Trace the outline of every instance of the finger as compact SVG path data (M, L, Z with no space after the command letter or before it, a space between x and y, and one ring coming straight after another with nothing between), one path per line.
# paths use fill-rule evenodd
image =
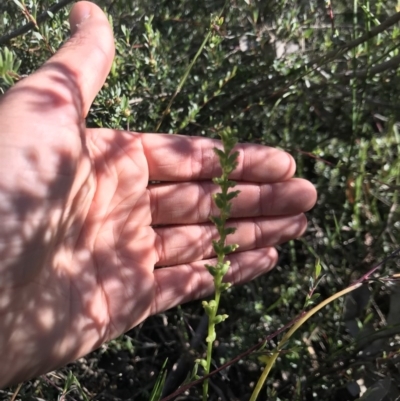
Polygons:
M316 191L313 185L305 180L295 178L285 182L261 184L240 183L233 189L241 191L238 197L234 198L232 202L231 217L236 218L264 216L295 215L306 211L313 207L316 201ZM204 181L195 183L179 183L155 185L149 187L152 217L152 224L156 225L175 224L193 224L207 222L211 216L218 214L218 210L212 198L212 194L220 191L218 187L210 182Z
M216 147L221 148L221 141L200 137L190 137L174 135L164 135L146 134L141 137L149 168L150 179L164 181L181 181L210 179L221 174L218 158L212 148ZM258 182L277 182L286 180L292 177L295 171L295 161L288 153L274 148L253 144L239 144L233 149L239 152L238 161L238 166L232 174L232 179L243 181Z
M75 122L86 115L93 100L104 83L110 70L114 55L114 44L112 30L105 15L98 6L90 2L83 1L74 5L70 14L70 23L72 35L68 41L34 74L21 81L9 91L8 99L13 99L12 95L24 89L24 103L30 106L37 105L48 119L48 110L62 109L65 114L65 106L71 106L72 115L64 114L58 124L63 125L66 118L73 117Z
M214 285L213 278L204 266L206 262L210 264L216 264L216 259L211 259L206 261L200 261L188 264L184 264L166 268L157 269L154 273L156 289L156 294L151 309L151 314L156 314L185 302L206 297L212 293L214 289ZM251 251L235 253L230 256L231 266L224 279L233 284L241 284L249 281L271 270L277 262L277 251L273 248L265 248Z
M210 258L215 256L212 245L212 240L218 239L219 235L215 226L210 223L198 225L189 225L165 227L155 229L157 236L156 244L155 248L158 255L158 259L157 266L169 266L192 262ZM236 228L236 232L227 237L227 244L239 244L239 252L275 246L294 238L300 237L305 231L307 224L306 217L302 214L294 216L235 220L228 223L226 227L232 227Z

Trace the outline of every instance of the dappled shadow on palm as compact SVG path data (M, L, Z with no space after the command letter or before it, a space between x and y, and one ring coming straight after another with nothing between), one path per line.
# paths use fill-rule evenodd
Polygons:
M41 365L39 360L42 355L48 355L50 360L63 352L63 341L72 334L66 328L71 327L73 332L74 323L71 319L69 298L71 291L71 275L63 266L57 266L53 251L60 247L71 229L69 218L60 213L69 195L77 162L61 152L56 156L56 171L49 172L56 178L51 180L39 179L35 182L15 182L13 188L0 184L0 189L4 195L1 206L3 216L12 215L13 219L3 226L1 237L2 280L0 284L0 308L2 332L0 344L1 349L12 349L16 351L3 360L5 364L24 363L34 376L42 372L47 368ZM14 97L17 93L21 99L36 99L26 107L32 111L41 113L47 109L49 113L57 106L63 107L65 100L50 87L41 89L17 86L13 90ZM73 93L77 115L82 103L74 78L63 66L52 64L58 81L64 75L62 83ZM36 173L43 168L43 162L37 154L38 149L33 147L21 150L26 162L25 171L18 172L22 176L27 171ZM75 228L83 225L83 219L74 222ZM35 333L40 333L41 341L36 343ZM65 299L64 307L60 308L59 298ZM66 361L72 357L68 353L60 361ZM82 130L81 139L85 150L84 135ZM21 372L21 376L14 379L22 379L27 372ZM7 94L2 99L6 105ZM85 281L85 273L79 279ZM57 221L51 221L57 215Z

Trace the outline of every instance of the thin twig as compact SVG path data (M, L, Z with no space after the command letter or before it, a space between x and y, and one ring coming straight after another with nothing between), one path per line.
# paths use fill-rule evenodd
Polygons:
M383 23L373 28L368 32L356 39L344 44L320 57L316 60L312 60L304 66L309 67L315 65L320 65L321 62L328 61L335 58L338 55L348 51L366 42L372 38L383 32L390 27L394 25L400 21L400 12L397 12L390 17L386 19Z
M310 72L307 68L311 68L313 71L333 60L338 56L343 54L366 42L372 38L383 32L390 27L394 25L400 21L400 12L397 12L390 17L386 19L383 23L373 28L360 37L342 45L335 49L307 63L302 67L299 68L307 70L297 78L296 78L282 89L275 92L269 96L271 98L286 92L287 88L288 88L298 81L304 77Z
M177 95L179 94L183 87L188 77L190 72L204 48L208 41L211 37L213 32L211 27L210 29L194 57L188 67L180 81L177 88L172 96L169 101L167 106L162 114L160 119L155 129L157 133L164 119L170 112L172 104Z
M289 340L294 333L310 318L316 313L330 303L339 298L347 294L360 287L363 283L356 283L334 294L327 299L323 301L313 308L305 313L301 318L297 320L297 321L284 336L269 358L267 363L258 381L250 398L250 401L256 401L261 390L283 347Z
M368 69L361 70L355 71L357 72L352 71L348 71L344 73L340 74L335 74L335 77L342 79L360 78L371 77L386 70L391 69L395 69L399 66L400 62L400 55L396 55L391 59Z
M179 83L177 88L171 98L167 106L162 114L160 119L156 127L155 132L159 132L158 131L165 117L170 113L172 104L179 93L182 89L191 71L197 60L200 56L204 48L212 36L214 32L215 27L210 26L209 30L194 57L187 68ZM228 4L228 0L226 0L222 9L219 14L218 19L220 19L224 14L226 8Z
M35 27L35 23L31 21L26 24L7 34L0 37L0 45L5 45L11 40L28 32ZM50 17L49 13L55 14L64 7L69 4L77 0L61 0L60 2L56 3L37 17L36 22L38 24L42 23Z
M20 383L17 387L10 400L11 401L15 401L16 398L21 388L23 383Z
M295 74L303 69L304 72L290 82L282 89L276 91L269 95L269 98L274 98L279 97L287 91L287 89L306 76L312 71L316 70L329 62L334 60L337 56L341 55L354 48L366 42L372 38L383 32L400 21L400 12L397 12L383 22L379 25L373 28L368 32L358 38L346 43L327 53L307 63L292 73ZM311 67L311 71L307 69ZM263 85L259 85L261 89Z

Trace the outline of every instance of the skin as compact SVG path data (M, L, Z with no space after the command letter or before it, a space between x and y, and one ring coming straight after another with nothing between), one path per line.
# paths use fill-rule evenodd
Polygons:
M217 190L210 178L219 174L218 162L212 148L220 142L205 138L133 133L106 129L86 129L85 121L90 105L106 79L114 56L113 36L106 17L96 5L83 1L74 6L70 18L72 37L39 71L21 81L0 98L0 352L2 356L0 367L0 387L5 387L50 371L82 356L138 324L148 317L182 303L207 296L213 291L212 279L203 264L213 262L212 240L217 234L208 217L216 212L210 195ZM243 283L269 271L277 261L276 245L301 235L307 226L304 214L316 201L316 191L308 181L294 178L295 162L291 156L281 150L250 144L237 145L240 165L232 175L242 193L234 202L230 224L238 228L229 240L241 246L230 258L232 266L225 279L235 284ZM149 180L159 180L161 184L149 185Z

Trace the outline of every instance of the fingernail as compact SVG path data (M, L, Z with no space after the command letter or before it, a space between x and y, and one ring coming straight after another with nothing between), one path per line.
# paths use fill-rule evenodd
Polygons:
M89 19L91 15L91 3L84 1L75 4L71 11L69 21L70 19L70 24L71 34L73 35L87 19Z

